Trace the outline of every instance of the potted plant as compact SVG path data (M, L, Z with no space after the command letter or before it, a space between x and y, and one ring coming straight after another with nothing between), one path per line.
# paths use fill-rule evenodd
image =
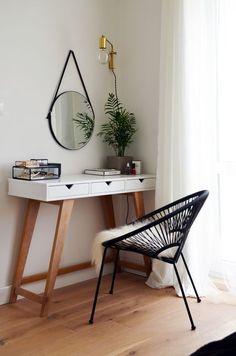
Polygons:
M108 121L101 125L101 129L98 135L102 137L104 143L113 148L115 152L115 156L108 156L107 168L113 168L120 169L123 174L127 163L132 161L132 157L124 155L127 148L133 141L133 136L137 130L136 129L136 121L135 117L133 113L127 111L117 97L113 93L109 93L107 101L105 104L105 115L107 115Z

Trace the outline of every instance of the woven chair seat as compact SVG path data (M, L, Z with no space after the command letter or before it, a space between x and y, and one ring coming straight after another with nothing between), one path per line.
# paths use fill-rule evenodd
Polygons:
M197 197L196 195L178 201L168 205L166 207L156 210L133 222L133 224L142 222L143 226L127 234L110 240L103 243L103 247L117 248L121 250L136 252L150 257L159 259L171 263L176 263L180 255L180 247L184 244L193 221L198 212L198 207L196 204L192 204ZM179 247L179 249L175 250L176 254L173 257L173 247Z
M104 242L103 245L112 248L117 248L121 250L127 251L134 252L148 256L152 258L156 258L161 260L165 260L166 258L173 259L178 246L180 245L183 234L179 232L174 232L169 235L169 243L166 247L166 242L163 238L162 231L159 226L156 226L145 230L137 234L120 241L112 243L112 241Z

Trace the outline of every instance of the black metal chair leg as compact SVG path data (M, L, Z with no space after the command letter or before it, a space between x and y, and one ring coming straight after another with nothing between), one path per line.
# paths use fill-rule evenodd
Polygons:
M196 329L196 326L194 325L190 310L188 305L187 301L182 285L179 275L176 265L174 263L174 268L177 278L181 291L187 311L190 321L191 325L191 329L194 330Z
M200 303L201 301L201 300L198 294L192 278L186 262L184 257L182 253L181 252L181 256L187 272L193 288L197 299L197 302Z
M103 255L101 266L97 283L97 285L94 300L91 314L89 322L91 325L93 322L94 317L97 301L98 295L101 281L103 269L105 261L106 254L107 250L107 246L104 250Z
M118 263L119 257L119 249L117 249L116 254L116 256L114 264L114 269L113 274L111 287L109 293L112 294L113 294L114 283L117 270Z

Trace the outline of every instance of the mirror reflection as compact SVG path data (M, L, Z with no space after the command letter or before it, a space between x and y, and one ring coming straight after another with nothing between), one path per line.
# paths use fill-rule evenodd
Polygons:
M94 126L94 113L86 97L79 93L74 91L68 91L61 94L56 98L51 115L50 123L50 127L53 135L56 140L59 144L65 148L70 149L77 149L81 148L87 144L91 137L93 132Z

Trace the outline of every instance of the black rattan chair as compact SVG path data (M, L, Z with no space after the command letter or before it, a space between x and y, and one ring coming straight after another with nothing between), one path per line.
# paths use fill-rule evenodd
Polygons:
M97 284L92 310L89 323L93 323L102 274L106 255L108 248L117 249L110 292L112 295L114 285L120 250L135 252L141 254L154 258L173 265L190 321L192 331L196 328L193 321L184 291L176 265L181 255L182 259L196 296L197 302L201 301L199 297L187 265L182 251L191 227L193 223L209 194L208 190L204 190L185 197L154 211L133 222L134 230L124 235L109 240L102 243L104 249L102 261ZM136 222L143 222L142 226L135 229Z

